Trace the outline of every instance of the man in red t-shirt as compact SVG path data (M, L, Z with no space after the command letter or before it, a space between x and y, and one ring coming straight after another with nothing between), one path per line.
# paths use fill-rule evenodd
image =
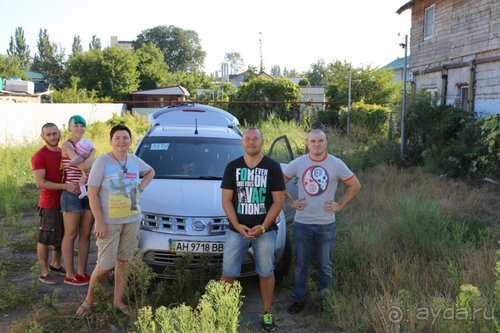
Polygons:
M61 244L63 233L63 225L62 214L60 210L60 198L62 189L78 193L78 187L77 183L67 184L62 183L63 173L61 165L61 150L58 146L60 138L60 133L58 127L52 123L47 123L42 126L41 137L45 141L45 145L33 155L31 162L35 180L37 186L40 190L40 197L38 203L38 210L40 218L40 222L37 249L37 255L40 266L41 272L39 279L42 283L49 284L55 284L56 282L50 271L65 275L65 271L61 264ZM52 263L48 266L48 258L49 246L53 247Z

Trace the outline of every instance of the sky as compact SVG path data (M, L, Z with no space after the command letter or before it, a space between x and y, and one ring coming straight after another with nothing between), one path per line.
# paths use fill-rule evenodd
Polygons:
M100 38L103 47L109 46L111 36L118 36L118 40L133 40L144 30L163 25L172 25L197 32L206 55L204 69L208 74L219 70L226 52L239 52L242 56L245 66L252 65L259 68L261 49L264 67L268 73L274 64L301 72L309 70L311 65L321 60L328 62L339 60L351 63L356 67L362 66L381 67L395 59L404 56L404 51L399 44L404 42L404 35L409 34L411 19L409 9L399 16L395 11L408 0L322 0L299 1L295 0L198 0L182 1L160 0L87 0L83 1L59 0L0 0L0 54L6 55L10 39L17 27L22 27L32 56L36 53L39 29L47 29L50 41L61 45L69 55L74 36L79 34L85 51L94 35Z

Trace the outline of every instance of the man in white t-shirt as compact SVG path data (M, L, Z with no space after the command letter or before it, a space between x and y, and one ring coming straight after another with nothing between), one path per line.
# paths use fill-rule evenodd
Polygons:
M298 199L295 200L286 192L285 199L289 206L296 209L294 224L294 234L296 254L296 263L294 283L293 303L288 309L288 313L295 314L301 312L307 302L307 284L309 276L309 265L312 253L315 253L318 272L317 290L320 295L328 288L332 277L332 253L335 237L335 213L340 211L352 201L360 190L361 186L357 178L343 161L327 153L327 141L325 133L316 128L309 133L307 141L309 154L301 156L292 161L284 171L285 183L298 176ZM334 199L339 179L349 187L339 202Z

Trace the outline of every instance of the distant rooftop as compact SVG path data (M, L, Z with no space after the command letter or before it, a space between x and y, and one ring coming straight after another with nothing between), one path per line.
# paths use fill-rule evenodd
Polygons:
M180 86L176 86L161 88L153 89L138 91L131 92L132 95L177 95L190 96L190 94L187 90L187 89L179 85Z
M45 79L44 75L42 73L34 71L27 70L23 70L24 74L28 77L29 80L34 81L40 81Z
M388 64L382 67L382 69L388 69L392 70L397 69L402 69L404 66L404 58L397 58ZM407 64L409 67L410 58L408 55Z

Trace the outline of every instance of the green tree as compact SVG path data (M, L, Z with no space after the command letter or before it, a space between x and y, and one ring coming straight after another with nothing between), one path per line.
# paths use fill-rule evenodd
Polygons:
M216 94L216 100L221 101L225 101L225 102L229 101L231 97L235 95L237 92L237 90L233 83L229 82L227 83L221 83L218 88Z
M279 65L273 65L270 70L270 75L275 76L273 77L278 77L282 76L281 73L281 69Z
M75 56L75 55L83 53L83 48L81 43L81 39L79 35L75 35L73 40L72 47L72 52L71 56Z
M5 56L1 54L0 55L0 77L3 78L16 77L25 78L25 76L22 70L21 69L20 63L18 58L14 56Z
M122 50L116 47L109 47L101 51L97 49L92 50L73 57L69 60L68 69L69 74L79 78L78 88L84 88L90 91L95 89L98 97L102 98L109 97L113 99L124 99L131 91L138 90L139 74L137 70L138 64L138 60L134 53Z
M89 91L84 88L80 89L77 87L78 85L79 78L71 77L70 79L71 83L71 87L58 90L54 91L51 96L54 103L94 103L98 101L97 94L95 90Z
M310 87L311 85L311 84L307 78L302 78L298 83L299 86L302 87Z
M349 65L343 64L338 61L334 64L327 65L324 60L319 60L319 61L311 65L311 69L306 73L306 76L310 82L312 86L325 86L329 84L329 82L333 80L333 75L332 71L334 67L339 68L344 67Z
M32 68L33 70L41 72L49 81L53 85L57 88L64 86L65 81L65 64L64 57L65 59L64 49L60 46L54 43L51 43L46 29L40 29L39 34L39 38L37 43L38 51L34 58Z
M15 31L15 35L10 38L9 48L7 51L7 56L13 56L18 57L21 68L26 69L30 68L30 60L31 60L29 47L26 42L25 36L24 35L24 31L22 27L17 27Z
M351 68L351 102L363 101L368 104L388 105L393 102L400 89L400 85L394 81L392 73L388 71L379 69L365 68ZM321 60L312 65L306 76L312 86L321 85L326 86L326 96L328 101L334 103L334 109L338 109L343 105L348 105L348 90L349 64L345 62L337 61L328 64Z
M109 47L103 50L102 73L102 96L108 96L114 99L120 99L125 97L132 91L137 90L139 81L139 73L137 72L138 60L132 52L125 51L116 47Z
M89 44L89 50L101 50L102 48L102 44L100 38L99 38L95 35L93 35L92 38L91 42Z
M153 44L144 44L134 52L138 60L139 84L139 88L141 90L158 88L160 84L167 81L168 75L168 65L164 62L163 53Z
M257 68L254 66L248 65L248 67L246 71L244 73L244 80L242 81L247 82L251 80L251 79L256 78L258 74L257 72Z
M259 105L244 104L231 106L231 111L235 112L240 120L245 120L252 123L262 120L273 114L284 120L289 120L293 118L294 106L293 102L299 101L301 96L299 86L287 79L283 78L270 79L258 77L242 84L233 99L235 101L256 101L260 102L279 101L284 103L263 103Z
M89 90L95 89L99 97L103 97L102 92L102 81L103 69L102 71L103 53L101 50L92 50L78 54L77 54L69 59L67 68L68 74L79 79L77 83L78 88L83 88Z
M133 43L134 49L138 49L143 44L153 43L163 52L165 61L169 67L171 71L175 72L180 71L196 71L202 68L206 54L202 49L198 35L195 31L182 29L171 25L164 25L145 30L141 33Z
M229 52L225 53L224 60L226 62L229 64L229 68L230 74L235 74L239 73L244 64L244 60L239 52L231 51L233 52Z

